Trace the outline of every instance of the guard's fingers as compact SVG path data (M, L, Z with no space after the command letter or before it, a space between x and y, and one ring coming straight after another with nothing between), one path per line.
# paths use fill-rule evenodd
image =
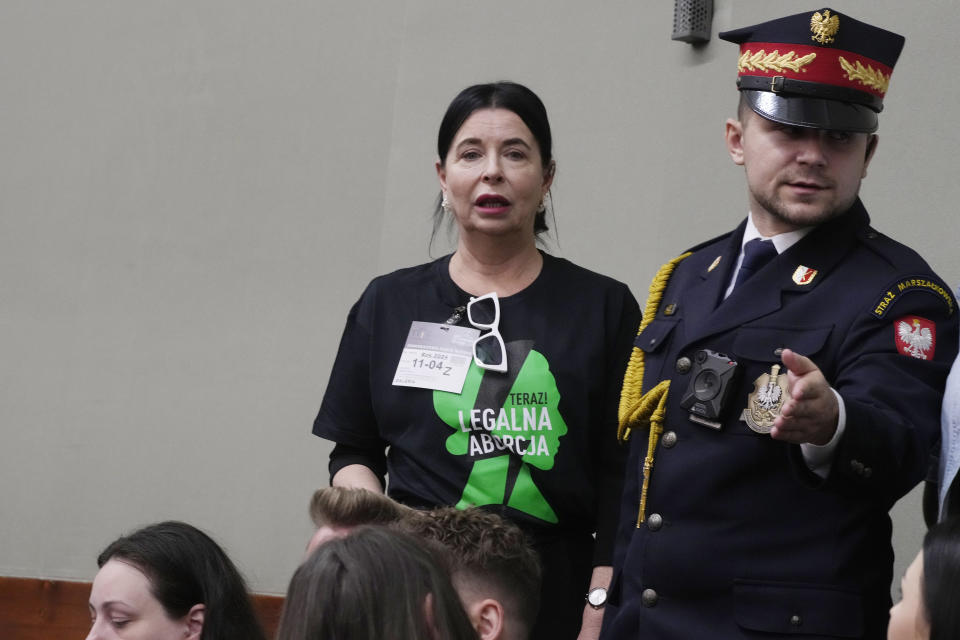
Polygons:
M802 376L814 371L818 370L818 367L808 358L789 349L784 349L781 356L782 361L785 367L792 373L797 376Z
M780 415L786 420L796 425L799 421L807 419L814 415L814 409L809 402L798 402L795 398L784 403Z
M805 433L803 429L789 420L778 420L771 430L770 435L772 439L790 442L799 443L804 441Z
M788 398L781 407L779 416L785 419L793 417L796 411L796 401L791 398Z

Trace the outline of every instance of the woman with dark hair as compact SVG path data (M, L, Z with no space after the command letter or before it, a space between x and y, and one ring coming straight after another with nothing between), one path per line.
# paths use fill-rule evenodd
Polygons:
M892 607L887 640L954 640L960 637L960 609L957 605L957 595L960 591L960 518L951 518L929 529L924 539L923 548L908 568L901 582L902 600Z
M182 522L169 521L148 526L113 542L97 558L100 569L94 580L89 604L93 624L87 640L113 639L145 640L265 640L251 605L243 579L233 564L216 542L199 530Z
M477 636L450 581L446 569L421 540L410 535L383 527L361 526L346 537L325 542L297 569L289 585L276 640L350 639L355 640L476 640Z
M452 100L440 125L435 168L441 189L433 233L447 220L457 231L456 251L437 260L374 279L351 310L313 432L336 443L330 458L331 484L382 492L389 474L389 496L414 508L479 506L496 512L519 525L538 549L543 567L542 611L531 637L556 639L597 636L609 577L624 457L615 440L620 384L641 314L627 286L538 249L538 235L547 230L546 209L556 169L549 123L543 103L530 89L510 81L470 86ZM596 587L589 606L583 595Z

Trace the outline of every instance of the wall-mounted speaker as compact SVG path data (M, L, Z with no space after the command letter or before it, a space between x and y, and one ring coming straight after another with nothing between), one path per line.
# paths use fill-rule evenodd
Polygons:
M710 40L713 6L713 0L675 0L672 39L689 43L705 43Z

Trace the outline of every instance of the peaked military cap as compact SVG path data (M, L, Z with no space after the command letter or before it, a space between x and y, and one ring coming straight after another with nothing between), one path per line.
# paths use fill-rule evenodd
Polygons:
M798 14L719 34L720 38L740 45L737 86L752 109L766 119L795 126L868 133L876 131L878 124L877 114L882 110L892 71L905 42L902 36L851 18L832 9L827 8Z

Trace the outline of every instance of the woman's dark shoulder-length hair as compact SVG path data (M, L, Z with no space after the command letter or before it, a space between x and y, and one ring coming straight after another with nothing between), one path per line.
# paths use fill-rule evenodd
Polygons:
M102 567L113 558L136 567L148 577L152 592L171 618L184 617L194 605L203 604L205 608L202 640L265 640L250 601L244 580L232 562L218 544L200 530L184 522L168 521L147 526L112 542L97 558L98 566Z
M439 161L444 164L457 132L471 115L477 110L500 108L512 111L523 121L530 130L539 147L542 164L545 171L553 171L552 136L546 109L540 98L526 86L510 81L499 81L491 83L477 84L463 89L450 103L443 118L438 132L437 149ZM546 211L540 211L535 215L534 234L539 234L549 230L546 221ZM435 207L432 240L443 221L443 213L439 197Z
M321 544L296 571L289 585L276 640L309 640L315 638L362 640L420 640L434 638L441 640L476 640L477 636L465 612L441 560L427 546L425 541L384 526L360 526L347 536Z
M953 517L933 527L925 536L923 548L923 562L922 597L927 618L930 624L930 640L953 640L960 637L960 608L957 604L957 595L960 591L960 517Z

